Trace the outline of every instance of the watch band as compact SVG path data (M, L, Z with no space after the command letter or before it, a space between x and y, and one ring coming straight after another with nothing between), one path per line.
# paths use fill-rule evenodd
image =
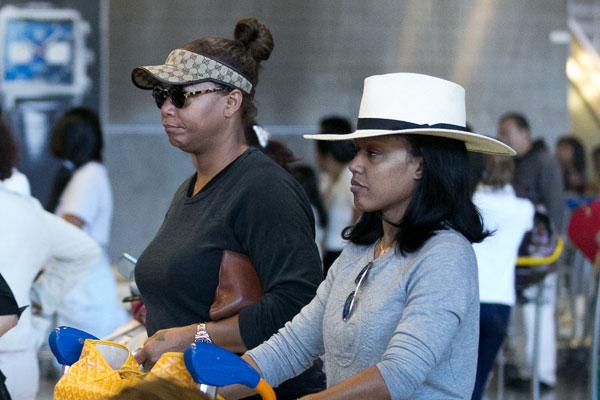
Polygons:
M194 338L194 343L212 343L212 340L206 329L206 324L204 323L200 323L197 325L197 329Z

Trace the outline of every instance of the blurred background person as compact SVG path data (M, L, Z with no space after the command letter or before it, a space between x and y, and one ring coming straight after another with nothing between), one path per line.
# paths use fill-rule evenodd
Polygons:
M16 326L21 311L18 306L11 290L0 273L0 338L8 331ZM6 378L0 369L0 400L11 400L11 397L6 386Z
M323 266L325 276L331 265L340 254L347 243L342 237L342 231L353 223L357 216L354 207L352 194L350 190L351 174L348 168L348 164L353 158L355 153L354 144L350 141L316 141L316 161L321 173L320 180L320 190L328 217L323 244ZM352 127L348 119L337 116L331 116L321 119L319 133L324 134L347 134L353 131Z
M550 152L542 139L532 140L528 119L524 115L516 112L510 112L501 116L498 125L498 138L506 143L518 152L515 161L515 171L512 184L518 197L528 198L536 206L541 205L545 208L552 222L560 231L562 227L563 206L562 201L562 179L561 170L557 160Z
M0 170L0 179L4 188L8 190L26 195L30 195L31 194L29 181L27 179L25 175L18 171L16 167L18 160L18 154L15 141L7 126L0 120L0 160L2 160L3 170Z
M48 204L48 209L89 234L105 250L109 242L113 203L110 181L105 167L102 163L103 141L102 129L98 117L94 111L84 108L73 108L65 113L55 124L52 131L51 148L54 155L62 161L62 165L55 177ZM118 298L115 279L107 253L103 251L102 256L97 264L66 296L58 311L58 324L78 328L99 337L105 337L121 325L127 322L127 315Z
M305 164L293 165L290 172L301 185L307 195L312 208L315 219L315 241L319 250L321 257L323 257L323 250L322 246L326 227L328 224L328 217L319 189L319 183L317 175L313 168Z
M474 193L478 186L482 178L485 171L486 163L486 155L481 153L469 152L468 156L469 160L469 168L470 170L469 175L470 187L471 193ZM468 132L475 132L473 127L468 121L466 124L466 128Z
M586 163L586 156L584 147L580 140L571 135L561 136L557 141L555 151L555 156L559 163L562 170L563 182L563 190L568 193L580 196L584 194L587 186Z
M4 186L5 188L14 192L26 195L31 195L31 189L30 184L26 176L22 173L16 168L13 168L10 177L4 181Z
M8 331L13 328L17 324L19 316L26 307L25 305L21 310L18 306L16 300L12 291L1 274L0 275L0 337L4 335ZM3 385L4 383L5 377L0 373L0 380Z
M253 119L247 123L244 128L244 136L247 144L256 148L263 149L267 147L268 143L272 140L270 132L265 129L260 125Z
M513 148L517 153L512 183L517 196L531 201L538 212L543 210L559 233L562 231L564 208L563 204L562 177L559 163L548 150L543 140L532 141L528 119L523 114L511 111L501 116L498 123L498 138ZM553 388L556 382L556 323L555 314L556 306L557 274L554 272L547 275L544 280L543 296L545 301L540 308L541 329L539 359L539 375L542 388ZM515 333L508 338L513 351L509 353L515 356L511 361L516 367L516 376L508 377L507 384L515 389L525 389L529 388L531 378L530 374L532 362L534 306L532 301L516 308L511 321Z
M272 159L281 167L288 172L290 172L293 163L298 160L292 151L282 142L272 139L270 133L260 125L256 123L257 122L253 120L244 127L244 135L247 144L260 150Z
M262 151L274 161L287 172L290 174L294 164L298 160L295 156L293 152L283 143L275 140L269 140L266 146L259 149Z
M589 194L594 195L600 195L600 145L593 148L591 156L592 162L593 173L591 182L588 186L588 190Z
M316 173L310 166L303 164L298 164L299 160L290 149L281 142L270 138L270 133L254 121L246 126L244 134L248 145L258 148L294 177L302 186L307 196L312 208L315 221L315 241L319 250L319 254L321 258L323 257L322 244L324 236L324 230L327 225L327 215L319 191L319 185Z
M482 179L473 196L473 201L481 215L485 229L492 233L482 242L473 244L479 272L480 325L476 382L472 399L477 400L482 398L488 377L507 331L511 308L516 302L515 285L515 267L520 244L526 232L533 228L534 206L529 200L517 198L511 183L514 171L514 163L511 158L499 156L486 156Z
M0 141L0 152L8 157L0 157L0 232L0 272L11 289L18 305L34 304L38 313L49 315L56 311L64 296L77 280L88 273L100 254L98 246L88 235L53 214L46 212L34 198L9 191L3 184L7 171L13 171L16 147L9 144L15 142L2 137ZM6 376L6 384L13 400L34 400L37 392L39 380L39 370L37 356L37 339L41 333L37 331L32 322L32 306L23 311L17 326L0 337L0 369ZM8 129L0 122L0 136L9 135ZM42 268L46 269L43 278L34 284L34 280Z

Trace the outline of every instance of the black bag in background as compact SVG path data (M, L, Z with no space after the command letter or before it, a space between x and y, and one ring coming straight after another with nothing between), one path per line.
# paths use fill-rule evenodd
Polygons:
M558 243L558 236L544 208L542 207L536 207L536 211L534 215L534 220L533 229L527 232L524 236L519 249L519 257L523 257L542 258L550 256L554 251ZM515 284L517 289L517 296L524 289L541 281L555 267L552 265L540 265L540 266L516 268Z

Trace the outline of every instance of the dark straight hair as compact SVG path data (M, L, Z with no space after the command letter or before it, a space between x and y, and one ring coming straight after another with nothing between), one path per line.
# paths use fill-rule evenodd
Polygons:
M69 110L56 122L52 130L51 147L53 155L62 160L63 164L55 176L47 207L49 212L54 212L62 194L74 173L78 168L91 161L102 162L102 152L104 144L101 126L98 116L94 111L80 106Z
M437 231L451 228L459 232L472 243L480 242L490 234L484 229L481 217L470 196L469 168L468 154L464 142L452 139L422 135L401 135L411 143L411 152L414 156L423 158L423 175L401 221L389 221L399 228L396 238L398 249L402 254L414 252L420 249ZM343 233L344 238L356 244L370 245L383 236L382 223L382 216L380 212L364 213L356 224L345 229Z
M9 129L1 119L0 122L0 181L5 180L11 177L13 168L16 166L18 158L17 148L16 143Z
M319 186L317 176L314 170L309 165L302 164L296 165L291 168L290 172L302 186L312 206L314 206L317 212L319 226L324 227L328 225L328 215L319 191Z
M500 121L502 122L507 120L511 120L515 122L515 123L520 129L524 129L528 131L530 131L530 125L528 119L524 116L526 115L516 112L512 112L512 111L504 114L500 117Z
M350 162L353 158L355 153L354 144L350 141L325 141L317 140L316 145L317 151L321 156L325 156L329 154L339 163L346 164ZM320 122L320 134L348 134L353 131L351 122L347 118L339 116L330 116L323 118Z
M600 146L597 146L592 149L592 161L595 161L596 159L600 159Z
M568 146L572 149L573 153L572 163L577 172L581 174L586 174L586 158L585 149L581 141L577 137L570 135L560 137L557 141L557 145L564 145Z

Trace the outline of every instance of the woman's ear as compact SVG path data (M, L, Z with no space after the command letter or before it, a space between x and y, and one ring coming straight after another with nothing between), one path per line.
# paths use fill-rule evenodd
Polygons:
M414 179L417 180L421 180L423 175L424 162L422 157L419 157L415 159L415 162L418 163L414 173Z
M240 90L235 89L227 95L226 102L224 110L224 117L229 118L235 114L239 109L240 111L243 101L243 96Z

